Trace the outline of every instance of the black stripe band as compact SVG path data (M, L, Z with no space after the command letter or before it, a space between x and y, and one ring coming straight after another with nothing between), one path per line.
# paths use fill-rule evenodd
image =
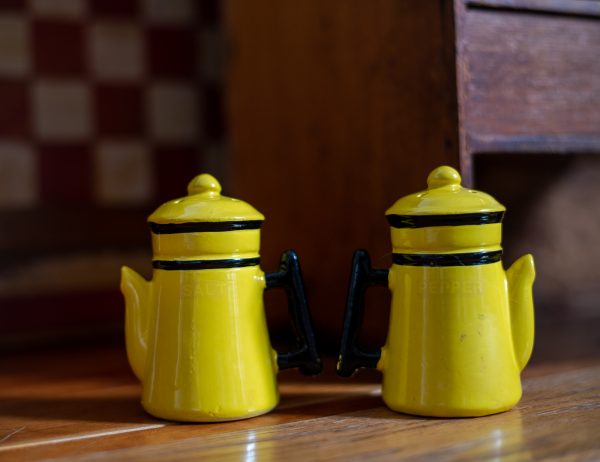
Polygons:
M450 254L393 254L393 263L397 265L410 266L429 266L434 267L457 266L469 266L489 264L497 262L501 260L502 250L497 251Z
M254 258L225 259L217 260L154 260L152 263L153 268L165 270L195 270L210 269L233 268L252 266L258 265L260 262L260 257Z
M261 220L253 220L251 221L235 221L213 222L197 222L177 223L161 224L150 222L151 231L155 234L173 234L182 233L205 232L221 232L243 230L260 229L263 221Z
M472 213L460 214L438 215L387 215L388 223L394 228L418 228L438 226L452 226L475 225L480 225L498 223L502 221L504 212L489 212L487 213Z

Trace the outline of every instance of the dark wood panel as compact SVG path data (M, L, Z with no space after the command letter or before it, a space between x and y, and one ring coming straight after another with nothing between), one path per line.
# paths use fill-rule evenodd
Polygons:
M227 14L231 51L229 94L229 121L231 137L232 181L236 195L248 200L266 215L263 237L264 266L274 268L280 251L292 246L298 250L317 325L324 331L323 339L332 345L337 344L352 254L358 246L370 250L375 266L390 266L391 245L384 211L401 195L425 188L428 171L441 164L458 165L454 68L452 13L450 2L379 0L371 3L360 0L253 1L233 0L228 3ZM387 324L387 295L381 290L368 308L366 331L381 333Z
M600 133L600 21L578 18L465 8L464 2L456 2L457 64L461 127L461 147L463 171L469 176L471 165L471 154L478 152L553 152L554 146L557 152L597 152Z
M587 17L600 17L600 2L597 0L466 0L466 4L470 7L481 8L487 8L497 10L503 10L552 14Z
M600 154L600 133L596 134L568 134L564 135L544 134L522 135L479 135L475 134L467 136L467 141L471 151L478 154L483 153L517 153L536 154L549 153L568 154L572 153L583 154Z

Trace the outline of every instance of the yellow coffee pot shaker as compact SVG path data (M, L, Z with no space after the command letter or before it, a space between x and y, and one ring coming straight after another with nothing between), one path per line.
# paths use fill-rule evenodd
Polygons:
M393 263L390 269L372 269L367 251L358 250L354 256L338 365L338 375L349 376L359 367L376 367L383 373L382 394L384 402L393 410L417 415L447 417L480 416L508 410L518 402L521 396L520 373L529 360L533 348L534 322L532 291L535 272L532 255L524 255L505 272L501 260L501 223L505 208L492 197L482 192L461 187L461 176L452 168L442 165L428 176L428 189L399 199L386 213L391 229ZM392 295L387 341L381 351L367 353L358 346L357 339L364 312L365 291L371 285L388 285Z
M265 274L259 266L260 227L265 217L246 202L220 195L221 187L214 177L202 173L189 183L187 196L163 204L148 219L152 233L153 257L153 279L148 282L128 267L123 267L121 287L126 303L126 346L130 365L143 386L142 405L152 415L170 420L202 422L234 420L266 413L277 405L279 399L276 378L278 369L297 367L305 374L317 374L321 369L297 256L294 251L284 252L279 272ZM279 354L271 348L263 305L263 291L273 287L285 288L297 337L295 351Z

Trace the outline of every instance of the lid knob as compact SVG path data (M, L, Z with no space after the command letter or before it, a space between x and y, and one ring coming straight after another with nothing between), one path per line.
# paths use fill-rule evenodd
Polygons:
M427 179L428 189L438 188L450 185L454 187L452 189L460 187L461 181L461 177L457 170L451 167L447 166L440 166L432 171L429 175Z
M197 176L189 183L188 188L188 195L205 194L212 196L219 195L221 191L221 186L219 182L212 175L204 173Z

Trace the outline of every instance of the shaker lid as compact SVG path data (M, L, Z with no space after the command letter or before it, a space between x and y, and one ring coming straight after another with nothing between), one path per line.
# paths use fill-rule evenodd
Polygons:
M484 217L490 215L492 220L501 220L502 213L493 213L505 211L505 207L488 194L461 186L461 177L457 170L448 166L440 166L432 171L427 178L428 189L405 196L396 201L385 213L393 227L395 222L401 223L398 227L421 227L419 226L411 226L410 219L406 219L403 226L403 216L429 216L464 215L479 214ZM468 220L463 224L470 224ZM428 226L436 225L433 223Z
M187 196L169 201L162 205L149 216L148 221L157 224L184 223L213 222L211 223L260 222L264 221L264 216L249 204L243 201L221 195L221 185L212 175L204 173L197 176L189 183Z

